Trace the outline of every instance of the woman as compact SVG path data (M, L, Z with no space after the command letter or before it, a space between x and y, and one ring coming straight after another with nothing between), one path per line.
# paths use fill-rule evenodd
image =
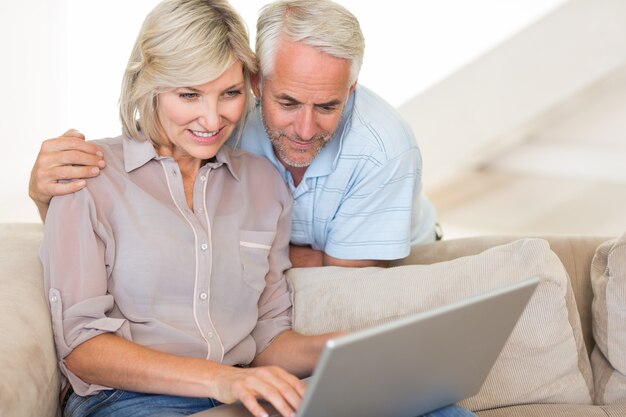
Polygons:
M255 417L266 415L256 398L268 399L284 416L292 415L299 404L305 385L295 376L310 373L326 336L304 337L290 331L290 301L283 271L290 266L288 257L291 199L281 178L266 160L222 146L229 136L237 133L249 101L249 74L257 69L243 21L224 0L164 0L146 17L125 71L120 102L123 136L98 141L107 161L107 169L78 193L54 198L48 212L41 254L60 367L73 389L65 408L65 416L174 416L191 414L223 402L242 401Z

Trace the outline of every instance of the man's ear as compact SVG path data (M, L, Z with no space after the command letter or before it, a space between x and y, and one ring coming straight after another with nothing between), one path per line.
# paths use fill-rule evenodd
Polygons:
M354 91L356 87L358 80L358 78L350 87L348 96L349 95L351 95Z
M251 74L250 78L252 91L257 98L261 98L260 83L260 74L256 73L252 74Z

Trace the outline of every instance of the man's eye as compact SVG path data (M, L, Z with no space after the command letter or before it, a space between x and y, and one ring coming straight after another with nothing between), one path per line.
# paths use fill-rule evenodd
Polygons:
M329 113L334 112L337 108L337 106L320 106L320 109L324 112Z
M279 103L282 108L288 109L292 109L296 107L297 105L296 103L290 102L281 102Z

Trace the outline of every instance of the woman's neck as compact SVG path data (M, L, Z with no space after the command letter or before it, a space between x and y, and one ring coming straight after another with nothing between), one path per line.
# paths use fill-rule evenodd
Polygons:
M170 148L161 146L156 150L160 156L168 156L173 158L177 163L182 177L183 187L188 207L193 210L193 190L196 176L201 167L206 161L191 156L187 154L183 155Z

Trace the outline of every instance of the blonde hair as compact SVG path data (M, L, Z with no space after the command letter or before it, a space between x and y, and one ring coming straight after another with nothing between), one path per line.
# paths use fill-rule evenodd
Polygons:
M284 0L271 3L263 7L257 21L256 52L260 65L261 77L268 77L273 74L275 62L275 55L282 35L291 41L300 42L320 49L324 52L335 57L351 61L350 85L357 80L363 60L365 44L364 38L357 18L343 6L328 0Z
M250 74L256 72L256 59L250 47L247 29L240 15L225 0L163 0L146 17L131 53L123 78L119 106L119 111L123 133L129 137L138 140L149 139L157 146L167 143L162 135L156 111L158 94L178 88L201 85L216 79L236 60L242 63L246 85L245 90L249 109L250 103ZM241 132L242 117L237 130Z

